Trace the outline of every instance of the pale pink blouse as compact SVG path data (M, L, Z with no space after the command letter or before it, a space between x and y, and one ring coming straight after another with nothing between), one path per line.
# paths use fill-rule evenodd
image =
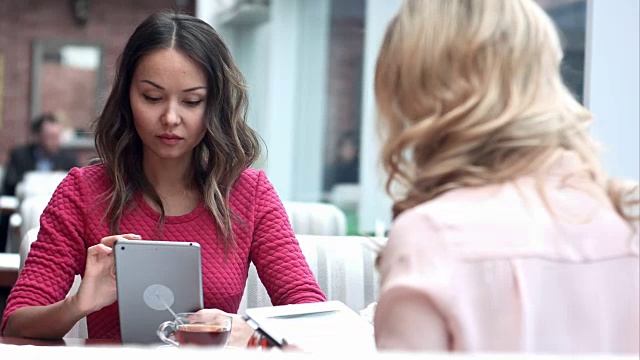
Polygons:
M536 178L525 176L510 184L455 190L405 212L394 221L388 242L380 257L381 291L374 318L376 342L379 349L485 352L580 353L639 353L639 331L639 237L606 201L603 191L595 187L585 175L562 181L565 175L577 169L579 162L573 154L565 153L551 167L544 183L548 208L536 189Z

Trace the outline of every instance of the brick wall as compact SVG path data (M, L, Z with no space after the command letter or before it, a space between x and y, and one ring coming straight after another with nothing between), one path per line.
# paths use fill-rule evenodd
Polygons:
M96 94L97 88L96 71L92 70L74 67L64 66L54 63L47 63L41 68L40 93L41 93L40 112L56 112L60 109L65 109L63 114L65 124L74 129L79 129L88 130L88 121L96 116L96 102L88 98L87 94ZM59 80L64 78L64 82Z
M88 21L84 26L78 26L73 18L69 0L1 0L0 5L0 52L4 58L4 83L0 84L3 104L0 132L0 163L6 163L9 149L17 144L26 143L29 139L31 66L32 46L34 40L38 39L65 40L97 43L103 46L104 84L101 93L107 93L113 77L115 62L127 39L139 23L151 13L157 10L176 7L176 3L186 3L180 0L90 0L90 13ZM190 13L195 13L195 0L190 0L187 6Z

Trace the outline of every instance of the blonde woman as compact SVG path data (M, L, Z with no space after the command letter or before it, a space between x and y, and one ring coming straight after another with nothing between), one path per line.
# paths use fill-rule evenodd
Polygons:
M378 349L488 352L639 353L639 315L638 200L636 191L607 176L599 162L596 147L587 130L592 115L574 99L563 84L559 69L562 53L558 35L550 19L533 0L407 0L389 26L377 62L375 86L383 136L382 163L388 175L387 190L394 198L394 223L378 263L382 284L374 321Z

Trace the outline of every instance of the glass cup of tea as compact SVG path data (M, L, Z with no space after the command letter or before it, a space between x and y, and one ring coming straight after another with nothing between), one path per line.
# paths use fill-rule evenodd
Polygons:
M222 347L226 346L229 340L232 326L232 316L221 314L208 314L204 312L197 313L183 313L177 314L175 320L162 323L159 327L157 333L160 339L165 343L180 347L185 346L203 346Z

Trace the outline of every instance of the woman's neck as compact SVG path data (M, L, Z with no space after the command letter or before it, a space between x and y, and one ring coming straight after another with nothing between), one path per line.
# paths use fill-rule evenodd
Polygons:
M167 216L181 216L193 211L200 201L200 197L196 189L192 186L191 179L191 175L190 161L180 160L153 159L155 160L144 159L143 166L145 174L155 191L161 198ZM157 204L152 201L146 194L144 197L147 203L158 212L160 210Z
M143 167L146 177L157 192L162 193L166 190L176 190L190 187L190 162L186 161L176 161L160 159L154 160L145 159L143 162Z

